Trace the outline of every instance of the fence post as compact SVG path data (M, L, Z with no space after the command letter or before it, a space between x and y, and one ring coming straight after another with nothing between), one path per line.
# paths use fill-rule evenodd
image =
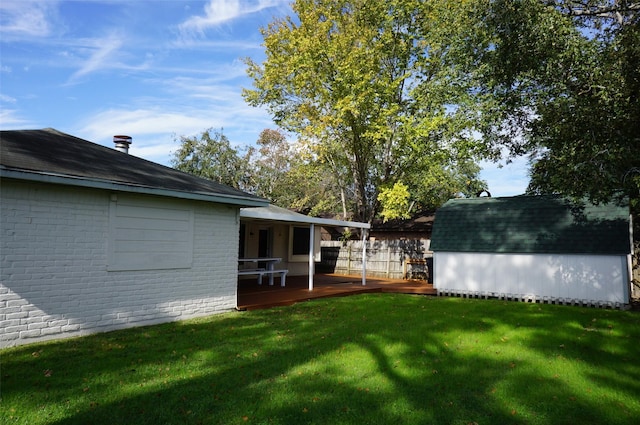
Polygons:
M386 277L389 278L390 276L391 255L391 246L387 247L387 253L386 272Z
M366 285L366 281L367 265L366 267L367 259L367 253L366 234L366 230L362 228L362 236L363 234L362 241L362 270L361 274L362 278L362 285L364 286Z

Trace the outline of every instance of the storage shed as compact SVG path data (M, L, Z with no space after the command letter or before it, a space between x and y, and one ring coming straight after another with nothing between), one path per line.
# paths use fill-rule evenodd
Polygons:
M49 339L56 339L115 329L179 320L231 310L237 306L237 275L240 209L246 207L266 207L268 201L230 187L191 175L51 129L0 131L0 348ZM130 139L118 138L119 147L125 151Z
M632 236L628 201L619 201L597 205L585 201L575 202L559 196L516 196L518 197L459 199L450 200L437 211L432 235L431 248L434 253L434 286L440 293L467 294L513 298L613 305L629 304Z

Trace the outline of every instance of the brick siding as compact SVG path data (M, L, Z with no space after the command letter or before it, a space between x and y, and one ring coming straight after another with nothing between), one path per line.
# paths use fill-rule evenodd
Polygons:
M158 202L177 202L182 206L187 205L194 210L194 237L193 260L190 268L179 269L107 272L107 249L109 226L109 203L112 192L3 179L0 197L0 348L46 340L63 338L117 329L179 320L231 310L236 307L238 232L238 207L201 202L191 202L157 198Z

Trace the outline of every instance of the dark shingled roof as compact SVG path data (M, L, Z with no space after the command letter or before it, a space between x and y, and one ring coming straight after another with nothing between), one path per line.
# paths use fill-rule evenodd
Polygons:
M432 230L434 218L434 212L424 212L410 219L395 219L384 221L381 219L374 219L371 226L371 232L388 233L422 233L426 237L430 235Z
M454 199L447 202L437 211L430 246L433 251L452 252L531 253L583 254L626 254L630 253L629 208L627 202L614 202L607 204L594 205L587 202L574 202L558 196L519 196L515 197L493 198Z
M161 190L177 193L186 193L235 199L234 204L246 200L249 204L262 203L267 204L266 200L236 189L127 154L49 128L40 130L28 130L0 131L0 164L3 170L24 172L82 180L112 183L128 186Z

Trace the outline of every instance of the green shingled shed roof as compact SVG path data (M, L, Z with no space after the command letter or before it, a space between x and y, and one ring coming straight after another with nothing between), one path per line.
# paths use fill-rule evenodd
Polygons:
M434 251L456 252L533 253L592 254L626 254L630 252L629 208L627 202L614 202L607 204L594 205L587 202L576 202L557 196L516 196L518 197L458 199L449 200L436 213L430 248Z

